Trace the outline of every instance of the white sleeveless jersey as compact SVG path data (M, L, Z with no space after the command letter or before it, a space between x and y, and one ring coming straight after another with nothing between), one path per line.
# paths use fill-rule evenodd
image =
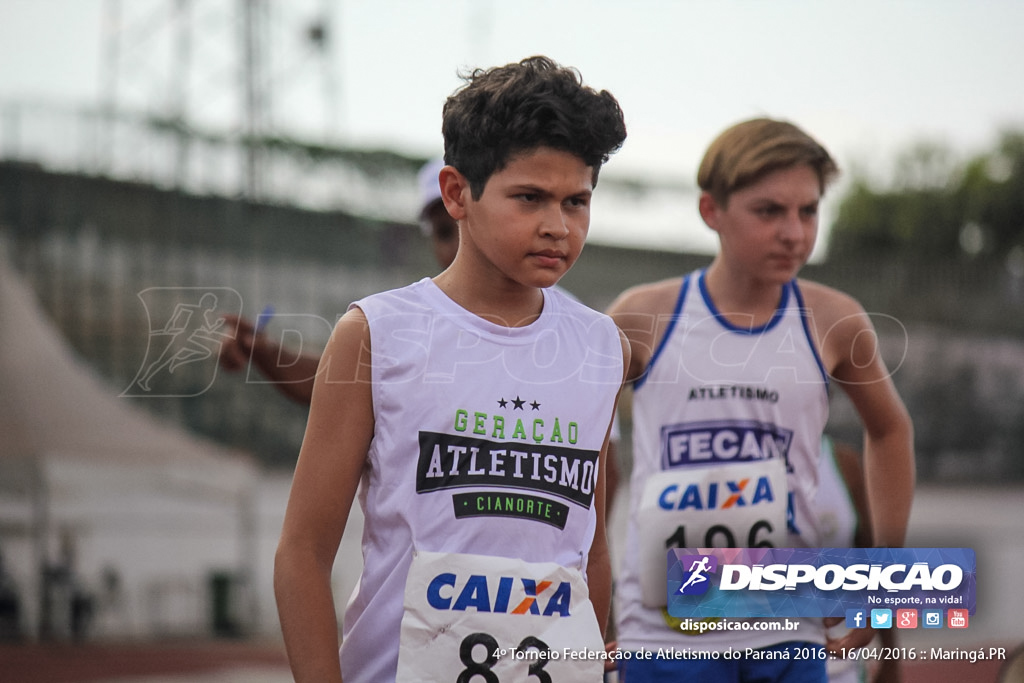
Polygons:
M429 585L431 605L460 609L460 601L481 612L512 611L519 582L478 585L459 596L461 558L446 565L438 553L513 558L531 563L550 563L584 572L596 525L594 502L598 457L610 422L623 371L620 337L612 320L553 290L546 290L541 317L526 327L505 327L490 323L458 306L428 278L407 287L367 297L353 304L363 311L370 324L375 429L359 491L365 522L362 544L364 570L345 612L341 658L344 677L348 683L395 681L404 593L415 553L424 559L424 566L448 566L448 573ZM542 597L521 602L537 614L545 609ZM539 584L526 594L541 596Z
M811 509L818 475L820 439L828 415L827 376L809 332L809 321L796 280L785 285L776 313L768 323L756 329L734 327L716 308L706 290L704 270L685 276L672 319L642 378L634 385L633 408L634 465L631 479L629 526L618 585L617 609L620 647L635 649L657 647L696 647L707 649L762 647L789 640L824 641L820 620L802 619L800 631L712 630L688 636L664 610L667 547L816 547L816 525Z

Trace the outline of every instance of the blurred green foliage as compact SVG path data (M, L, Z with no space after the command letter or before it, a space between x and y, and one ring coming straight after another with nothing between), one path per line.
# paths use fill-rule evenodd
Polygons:
M880 254L925 258L980 259L1018 263L1024 256L1024 130L1011 130L1001 133L994 149L961 161L948 147L938 143L923 142L913 145L896 159L892 181L885 187L878 187L862 173L856 174L848 191L841 201L830 235L829 257Z

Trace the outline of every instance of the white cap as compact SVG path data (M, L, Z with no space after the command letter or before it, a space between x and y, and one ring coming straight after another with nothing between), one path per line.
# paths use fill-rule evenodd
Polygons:
M443 158L436 158L429 161L419 170L417 179L420 199L419 205L420 217L430 205L441 198L441 194L439 182L439 173L445 164Z

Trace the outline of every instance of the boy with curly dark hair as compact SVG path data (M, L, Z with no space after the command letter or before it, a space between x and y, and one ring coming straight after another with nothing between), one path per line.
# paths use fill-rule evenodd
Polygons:
M609 609L611 574L604 524L604 464L609 430L630 349L611 320L552 288L579 257L588 230L591 198L600 167L626 138L622 112L612 95L584 86L578 73L541 56L497 68L474 71L444 106L445 162L438 177L445 208L459 226L459 247L453 264L436 277L356 301L337 325L321 361L277 556L274 585L290 663L297 682L522 680L529 676L559 680L601 679L600 661L550 656L566 651L600 652ZM352 503L357 497L364 513L363 574L346 610L339 664L330 572Z

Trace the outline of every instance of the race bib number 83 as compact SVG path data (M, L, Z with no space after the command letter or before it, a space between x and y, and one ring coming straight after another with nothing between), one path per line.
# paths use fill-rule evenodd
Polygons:
M528 563L517 559L457 554L416 552L406 585L397 677L398 683L421 683L425 681L450 681L454 683L505 683L528 681L559 683L601 680L604 662L592 656L603 652L603 643L586 585L579 571L551 563Z

